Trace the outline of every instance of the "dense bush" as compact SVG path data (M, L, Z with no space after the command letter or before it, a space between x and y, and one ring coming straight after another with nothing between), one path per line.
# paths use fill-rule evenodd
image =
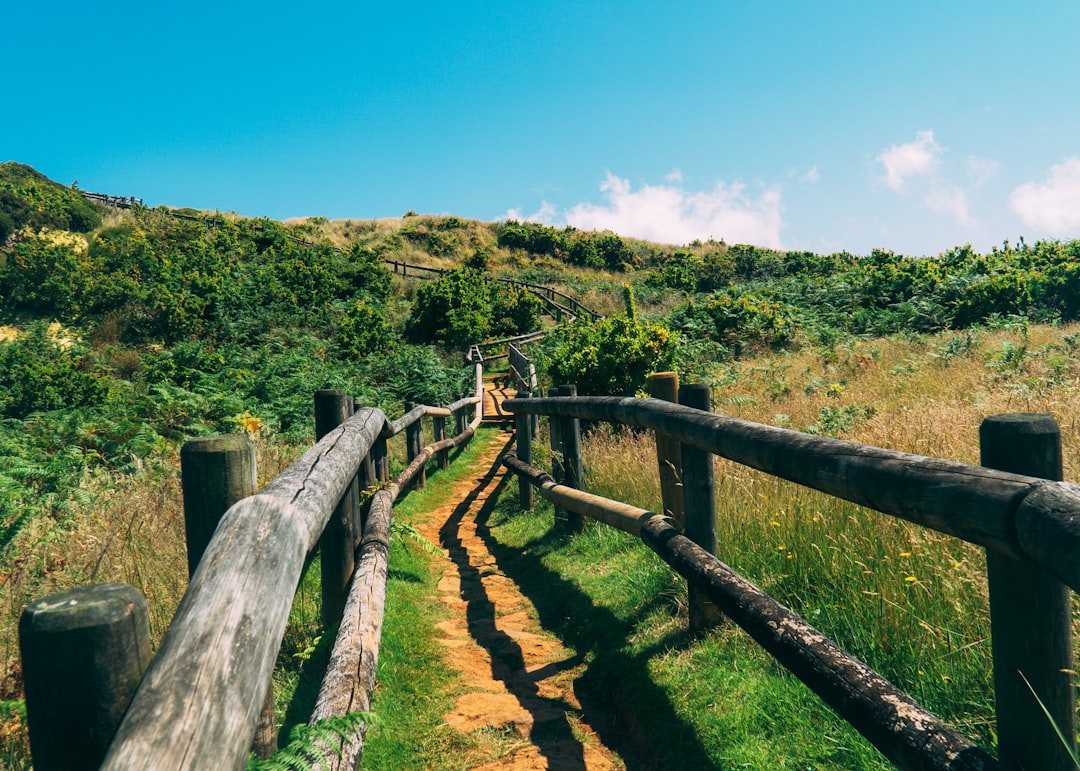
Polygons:
M36 322L16 339L0 342L0 415L5 417L24 418L33 412L103 403L109 394L110 378L96 371L85 350L69 341L58 340L59 326Z
M671 369L679 338L663 324L639 320L630 287L625 288L626 313L592 322L581 319L548 335L541 345L539 362L554 384L575 384L580 395L633 395L646 387L649 373Z
M88 201L77 191L55 183L30 167L14 162L0 163L0 215L4 215L12 231L26 226L33 230L38 230L44 227L80 232L88 232L100 225L102 218L100 207Z
M406 325L406 334L414 343L435 343L445 347L460 349L483 340L533 331L539 327L540 300L522 288L487 279L475 268L460 268L418 287L413 308Z

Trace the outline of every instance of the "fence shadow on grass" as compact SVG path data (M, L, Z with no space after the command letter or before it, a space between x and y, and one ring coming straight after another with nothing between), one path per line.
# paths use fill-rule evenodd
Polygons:
M715 768L691 727L678 716L664 692L654 684L647 670L649 658L689 637L683 633L672 635L637 655L623 652L633 627L596 603L573 583L544 566L539 555L567 537L551 530L527 551L505 546L493 535L488 523L510 478L504 474L500 463L506 448L468 498L454 511L441 536L465 583L467 577L479 583L479 575L461 546L454 543L457 526L481 489L498 480L497 485L476 516L477 534L497 561L499 567L535 605L543 627L559 636L565 645L576 652L570 659L549 666L571 669L586 660L587 652L596 652L574 687L588 723L596 730L604 744L621 756L628 769ZM469 604L469 626L474 635L494 626L494 607L488 600ZM509 664L520 660L521 651L508 637L487 645L493 659ZM534 695L536 681L551 674L546 668L530 677L523 693L513 689L522 685L506 683L513 694L526 697ZM568 724L557 728L569 737Z

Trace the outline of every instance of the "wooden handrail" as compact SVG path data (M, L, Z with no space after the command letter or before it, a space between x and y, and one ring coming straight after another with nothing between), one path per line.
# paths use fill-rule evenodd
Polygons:
M1080 589L1080 486L1056 482L812 435L699 411L661 400L609 397L507 399L503 404L508 411L616 422L658 431L688 444L770 474L960 538L1014 558L1043 566L1076 591Z

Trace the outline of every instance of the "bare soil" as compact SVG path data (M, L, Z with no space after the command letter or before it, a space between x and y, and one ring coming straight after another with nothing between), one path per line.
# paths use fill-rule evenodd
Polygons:
M494 502L494 493L504 472L497 460L506 442L498 442L479 457L467 476L457 483L451 502L429 513L415 524L423 535L444 550L443 575L438 587L450 617L438 625L447 661L461 674L465 690L444 720L454 730L479 737L498 736L502 741L489 743L498 758L472 767L484 771L547 769L600 771L624 767L622 761L603 745L584 717L572 685L582 666L573 653L539 626L533 605L501 570L477 526L477 520Z

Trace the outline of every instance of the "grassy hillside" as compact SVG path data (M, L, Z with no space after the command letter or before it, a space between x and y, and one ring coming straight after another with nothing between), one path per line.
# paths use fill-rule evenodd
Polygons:
M553 285L611 318L553 331L535 350L546 382L576 380L585 392L635 392L653 368L677 368L683 380L710 383L717 411L779 425L973 463L975 426L986 413L1025 410L1053 412L1065 426L1067 477L1075 480L1076 349L1080 343L1080 242L1007 243L985 255L962 246L926 260L887 253L818 255L712 242L672 246L526 223L482 223L445 215L339 221L316 217L287 223L168 208L108 211L17 163L0 164L0 603L0 633L6 653L0 665L0 729L19 741L21 685L15 636L16 617L25 602L74 584L126 580L148 595L155 637L167 624L185 585L176 452L187 437L246 430L257 443L261 475L268 478L311 439L310 396L317 388L341 388L396 415L403 400L449 401L465 390L459 347L463 341L540 324L532 303L480 278L505 276ZM981 572L977 554L796 493L735 469L725 469L725 499L746 501L723 514L739 568L816 620L874 663L932 706L988 741ZM590 439L589 482L597 491L652 507L648 451L637 437L598 433ZM436 283L392 277L384 261L402 260L460 271ZM870 597L871 611L847 628L851 598ZM810 511L834 528L815 540L801 514ZM957 606L972 618L971 627L958 628L940 613ZM921 679L935 656L963 673L962 690L951 668ZM926 630L929 648L907 645L915 628ZM662 680L666 665L696 657L679 655L655 665ZM885 632L874 631L874 619L890 617Z

